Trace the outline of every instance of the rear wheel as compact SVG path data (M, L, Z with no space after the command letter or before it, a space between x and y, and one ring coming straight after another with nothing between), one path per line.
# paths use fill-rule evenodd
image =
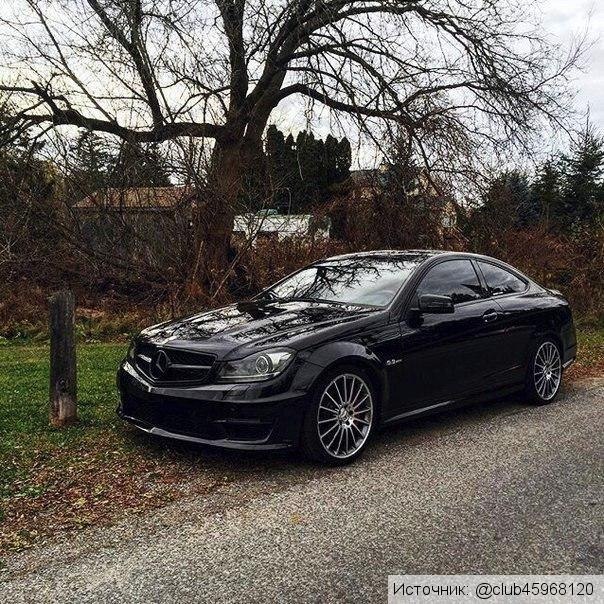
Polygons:
M560 350L558 345L552 338L545 338L538 343L533 352L527 372L526 393L529 399L532 404L541 405L547 404L553 401L558 394L561 382L562 372L562 364Z
M359 456L365 448L372 433L375 421L375 391L366 372L356 367L341 367L328 373L322 378L314 392L313 400L305 416L301 446L305 454L313 459L334 465L348 463Z

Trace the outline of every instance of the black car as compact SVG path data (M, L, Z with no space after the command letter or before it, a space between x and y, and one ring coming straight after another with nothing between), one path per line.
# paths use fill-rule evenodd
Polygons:
M559 292L545 289L509 265L495 259L474 254L432 251L380 251L339 256L319 261L288 276L249 301L150 327L134 339L117 375L121 398L118 414L147 432L177 439L239 449L273 449L299 447L312 458L331 463L347 462L358 456L378 427L459 404L524 390L526 400L540 405L552 401L558 392L563 371L576 357L576 338L570 306Z

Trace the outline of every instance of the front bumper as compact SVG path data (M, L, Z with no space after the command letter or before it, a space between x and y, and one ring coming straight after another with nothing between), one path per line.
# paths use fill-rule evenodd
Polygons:
M117 412L120 417L151 434L185 441L233 449L258 450L270 450L296 447L299 443L300 431L308 400L306 393L284 388L283 384L260 383L252 384L209 384L193 387L161 387L155 386L138 373L128 362L123 362L118 372L117 381L120 392L120 402Z

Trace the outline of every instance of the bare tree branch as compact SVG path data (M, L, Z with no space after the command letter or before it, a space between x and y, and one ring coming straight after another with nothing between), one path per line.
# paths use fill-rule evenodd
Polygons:
M5 124L13 129L73 126L111 134L133 142L160 142L185 137L211 139L213 148L206 181L208 188L198 206L215 220L199 237L201 259L228 245L234 204L246 173L254 169L265 129L280 102L295 97L298 108L310 114L324 106L334 121L347 129L353 122L376 147L390 136L404 136L408 149L433 170L465 172L507 147L526 151L547 126L566 128L571 100L567 80L583 51L583 39L564 57L533 20L528 0L203 0L15 0L0 19L0 46L4 68L0 90L9 93L14 111Z

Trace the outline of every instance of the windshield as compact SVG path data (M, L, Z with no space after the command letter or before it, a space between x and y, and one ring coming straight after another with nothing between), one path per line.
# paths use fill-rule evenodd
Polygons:
M425 258L416 256L403 256L399 257L361 257L329 261L303 269L266 291L262 297L283 300L303 299L334 302L346 304L357 304L383 307L390 303L402 285L409 277L413 271Z

